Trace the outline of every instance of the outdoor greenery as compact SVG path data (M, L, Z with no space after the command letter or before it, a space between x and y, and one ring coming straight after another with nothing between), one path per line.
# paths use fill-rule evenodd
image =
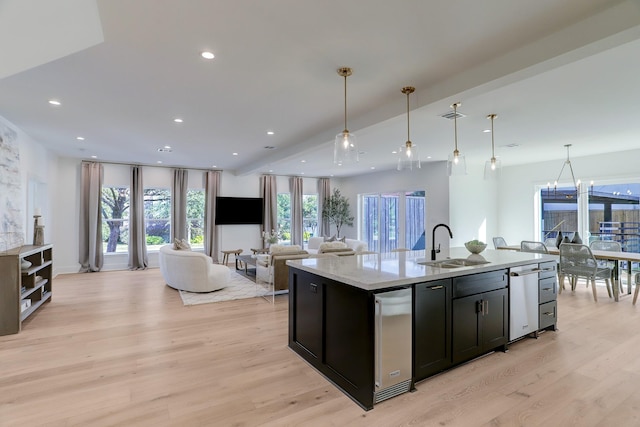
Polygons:
M280 193L277 195L278 215L278 227L277 231L281 242L290 242L291 238L291 198L290 193ZM317 195L304 195L302 208L303 212L303 241L308 241L309 237L316 235L318 222L318 210Z
M130 196L128 187L102 187L102 205L103 227L102 234L106 252L126 252L128 243L129 231L129 214ZM166 188L149 188L144 190L143 196L146 233L146 242L148 246L157 246L168 243L170 239L171 195L170 190ZM204 241L204 216L205 196L203 190L187 190L187 211L189 240L192 245L202 245Z
M334 224L336 227L336 236L340 238L340 232L343 225L352 226L355 217L350 214L350 205L348 199L341 195L340 190L336 188L333 192L332 195L325 199L323 207L322 217L328 219L330 224Z

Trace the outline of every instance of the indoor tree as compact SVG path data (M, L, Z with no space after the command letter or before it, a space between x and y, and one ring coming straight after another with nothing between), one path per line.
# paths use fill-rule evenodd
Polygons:
M323 219L328 219L330 224L335 224L337 232L336 237L340 238L340 231L343 225L352 226L353 224L354 217L350 215L350 207L348 199L340 194L340 190L336 188L333 191L332 195L325 199L322 214Z

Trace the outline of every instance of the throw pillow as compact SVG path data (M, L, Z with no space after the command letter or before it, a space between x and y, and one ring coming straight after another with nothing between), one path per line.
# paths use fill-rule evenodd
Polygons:
M323 253L328 250L338 249L338 250L347 248L347 246L345 243L341 242L333 241L335 242L326 242L321 244L318 250L318 253Z
M302 250L302 248L298 245L286 245L274 244L270 246L269 251L271 254L282 253L298 252Z
M176 239L178 238L174 239L174 249L177 250L191 250L191 246L190 245L186 240L187 239Z

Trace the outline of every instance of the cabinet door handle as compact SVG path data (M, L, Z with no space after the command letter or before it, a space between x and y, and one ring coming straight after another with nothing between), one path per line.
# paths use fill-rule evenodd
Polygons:
M544 291L548 291L553 289L552 288L543 288Z
M489 313L489 302L490 301L487 300L483 301L483 313L484 315L488 315Z
M553 316L554 313L552 312L546 312L542 314L549 316Z
M440 285L439 286L435 286L430 288L432 290L436 290L444 288L444 286Z
M483 300L476 302L476 313L484 314L483 307Z

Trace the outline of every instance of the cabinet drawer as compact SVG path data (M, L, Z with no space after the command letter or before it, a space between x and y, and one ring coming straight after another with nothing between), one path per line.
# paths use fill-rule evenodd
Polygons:
M466 296L490 291L507 287L508 279L507 269L500 270L491 272L474 274L466 276L462 276L453 278L453 298L458 298Z
M557 286L557 280L554 276L549 278L541 279L539 281L539 303L545 303L556 300Z
M555 300L550 302L539 305L539 328L544 329L555 324L557 319L557 305Z
M541 270L539 274L539 278L542 279L544 278L555 277L557 273L557 263L554 261L550 262L547 262L538 264Z

